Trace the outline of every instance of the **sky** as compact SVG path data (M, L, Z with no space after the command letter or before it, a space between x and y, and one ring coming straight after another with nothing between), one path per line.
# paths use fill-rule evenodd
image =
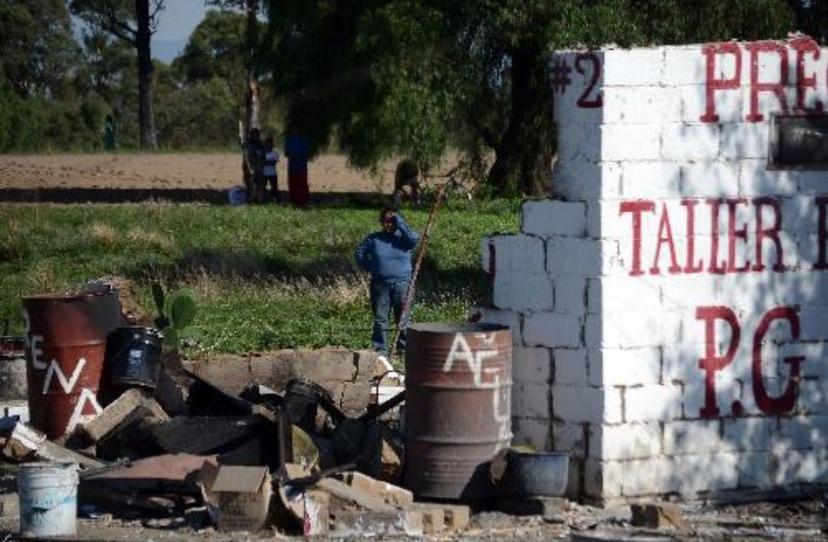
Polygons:
M159 26L152 39L151 45L153 58L169 63L182 51L192 31L203 18L208 9L204 0L166 0L165 9L160 13Z

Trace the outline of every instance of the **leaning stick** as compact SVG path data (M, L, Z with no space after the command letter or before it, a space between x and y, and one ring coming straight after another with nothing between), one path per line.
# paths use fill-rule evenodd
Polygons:
M397 342L401 334L402 329L401 325L410 309L413 301L416 281L430 240L430 234L439 208L443 200L448 184L453 181L449 180L438 187L436 198L422 236L420 243L413 273L408 285L400 317L396 323L396 329L393 342L391 344L388 358L392 360L397 348Z

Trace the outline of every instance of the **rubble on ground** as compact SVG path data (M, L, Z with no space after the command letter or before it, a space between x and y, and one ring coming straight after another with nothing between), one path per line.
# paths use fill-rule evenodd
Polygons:
M568 537L574 540L693 539L736 535L746 537L819 538L825 534L825 498L801 501L796 504L722 506L654 502L616 508L595 508L559 498L518 497L505 493L493 501L468 503L418 502L410 491L400 486L405 458L399 406L404 403L404 379L368 353L330 349L318 351L290 351L251 357L222 357L186 364L182 370L163 371L167 384L154 389L130 388L113 393L98 415L75 426L72 432L53 440L17 417L0 418L0 467L0 530L16 532L20 510L15 493L17 464L30 460L80 464L78 499L78 538L134 539L155 537L163 531L165 539L186 540L202 537L212 540L259 538L290 535L376 538L421 537L505 540L536 540ZM499 455L492 474L505 468Z

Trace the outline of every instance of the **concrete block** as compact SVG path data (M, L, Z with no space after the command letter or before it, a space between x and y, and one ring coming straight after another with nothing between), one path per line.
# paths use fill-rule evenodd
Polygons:
M529 446L537 451L547 451L550 447L550 427L551 421L547 419L513 417L512 422L512 430L513 434L512 443L515 445L522 445Z
M590 422L595 423L621 423L623 411L621 388L598 388L586 386L557 386L552 387L553 413L556 420L572 423Z
M824 341L828 340L828 306L811 305L802 307L799 313L801 329L800 336L800 340L807 341Z
M828 448L828 415L816 415L814 416L799 416L788 418L779 418L771 427L771 441L774 446L781 446L787 449L801 450Z
M584 349L569 349L557 348L553 350L554 366L554 383L557 385L563 385L586 386L588 383L588 368L587 351Z
M523 341L526 346L564 347L578 347L581 343L581 332L582 326L581 319L575 316L548 312L529 313L525 318L523 332Z
M561 164L575 162L596 164L602 160L602 137L601 124L566 124L566 137L558 139L558 157L560 161L556 168Z
M767 452L770 448L770 432L771 424L769 418L734 418L734 419L723 419L723 446L727 451L738 452Z
M590 457L603 460L643 459L659 455L661 451L661 429L660 424L651 422L619 425L606 425L596 428L591 432L589 450Z
M404 506L414 502L413 494L411 491L384 481L378 480L359 472L354 471L350 471L342 474L342 478L345 483L352 488L357 491L380 498L389 504L397 506Z
M768 155L768 145L769 123L765 122L755 123L743 122L722 125L721 142L721 155L724 160L739 161L747 159L766 159Z
M680 122L682 119L681 102L678 88L653 86L651 87L617 87L605 89L603 107L605 124L656 124L670 122Z
M692 421L674 421L664 424L664 453L668 455L703 454L713 453L722 450L721 425L720 420L696 420Z
M619 252L619 245L616 241L568 238L550 238L547 243L547 270L554 279L563 276L594 277L616 274L622 274L624 271Z
M337 510L332 512L332 528L330 534L334 538L376 536L413 536L420 537L424 534L423 511L412 508L402 511L397 510L380 512L361 510Z
M674 162L656 161L632 161L630 162L621 162L622 174L621 195L625 198L635 199L642 198L662 198L675 197L680 194L680 185L681 177L679 164Z
M682 116L681 121L688 123L699 123L706 112L706 103L707 99L706 90L703 80L701 84L683 86L679 90L679 98L681 105ZM715 91L713 101L715 105L714 110L719 119L718 123L726 126L731 123L743 123L743 112L744 96L742 92L738 90Z
M555 200L528 200L523 203L521 211L522 217L522 231L527 234L536 235L541 237L562 236L583 237L586 233L586 205L582 202L567 202Z
M706 58L699 46L664 47L664 61L660 84L669 87L676 86L695 85L702 86L702 92L706 79Z
M749 452L740 454L737 466L738 476L738 488L745 488L765 489L770 487L770 454L767 452L759 452L757 453Z
M664 61L664 48L639 48L637 49L608 49L603 51L603 84L606 92L611 91L605 87L624 86L657 86L662 76L662 69Z
M659 155L654 157L669 160L683 161L690 160L715 160L719 155L720 136L718 125L691 125L674 123L662 126L661 133L661 151Z
M661 156L659 150L661 146L661 136L658 124L607 124L601 126L601 159L605 161L616 161L659 160Z
M702 491L719 491L738 488L739 472L738 466L739 460L739 454L718 453L717 454L687 455L676 456L669 459L669 478L666 484L672 486L683 495L690 495Z
M768 170L765 159L740 161L739 184L739 192L742 197L783 196L791 196L797 194L799 189L801 174L782 170ZM772 219L768 219L764 224L773 225Z
M570 457L585 458L587 451L587 446L589 439L588 430L591 426L591 431L601 431L601 425L592 426L582 423L572 423L556 421L551 424L551 451L569 453Z
M548 419L550 416L550 388L548 383L517 382L513 384L511 395L512 405L512 416L519 418L525 418Z
M533 273L540 274L544 271L545 261L544 241L540 238L522 234L513 235L499 235L489 238L493 241L494 257L494 272L496 276L503 273L524 273L529 274Z
M605 162L599 163L580 160L570 160L562 159L559 154L559 160L554 168L552 181L554 192L557 196L571 200L592 200L621 197L621 169L617 162Z
M659 384L661 380L661 349L657 347L644 347L646 348L622 349L594 349L588 351L590 385L595 386L623 386Z
M537 272L498 271L495 276L493 291L493 304L498 308L504 310L531 310L535 311L550 310L554 309L554 289L552 281L544 271Z
M674 491L677 484L670 471L671 463L666 457L653 457L652 458L631 460L617 463L621 466L622 474L621 492L624 496L631 497L657 494Z
M635 311L607 313L602 315L588 314L586 318L585 329L585 344L589 349L608 348L628 348L651 347L659 346L663 344L672 344L680 340L682 318L680 314L664 312L660 313Z
M582 277L570 276L562 276L554 279L555 305L554 312L576 316L582 316L586 311L586 297L587 279Z
M549 382L552 377L552 350L545 348L521 347L513 347L512 358L512 374L514 382L543 383Z
M584 466L585 471L584 476L584 492L587 496L595 498L613 498L622 496L622 489L625 465L623 462L616 461L606 462L600 461L593 459L587 459Z
M632 515L631 524L636 527L643 527L655 529L664 528L683 528L687 525L682 514L681 509L678 505L666 503L656 505L650 504L635 504L631 505L631 511Z
M682 196L698 198L713 198L736 197L740 196L739 171L739 164L735 162L717 161L702 161L681 164L681 183L680 192ZM710 208L705 202L699 202L695 207L695 234L710 234ZM676 223L670 225L675 227L673 234L682 236L686 235L686 220L676 220L686 216L686 209L678 205L670 209L670 215ZM720 216L726 214L726 208L719 207Z
M620 312L629 312L637 310L646 311L657 311L661 304L660 284L658 279L647 275L637 277L606 277L588 280L588 313L593 314Z
M681 415L680 403L680 387L669 385L650 385L644 386L629 387L625 389L624 401L624 422L669 421L679 419Z
M780 486L798 483L807 483L825 479L824 467L826 467L824 450L792 450L781 448L770 451L770 481L773 486Z
M86 436L91 443L96 443L119 428L125 427L134 421L144 417L153 417L161 421L170 419L154 399L145 395L143 391L136 388L126 390L114 402L110 404L94 419L79 426L78 430Z

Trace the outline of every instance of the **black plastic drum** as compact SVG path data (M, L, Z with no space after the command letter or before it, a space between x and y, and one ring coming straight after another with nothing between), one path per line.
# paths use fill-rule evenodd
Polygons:
M132 387L137 386L154 390L157 384L161 367L161 356L163 336L157 329L146 327L119 327L108 336L107 353L107 369L110 383L117 388Z

